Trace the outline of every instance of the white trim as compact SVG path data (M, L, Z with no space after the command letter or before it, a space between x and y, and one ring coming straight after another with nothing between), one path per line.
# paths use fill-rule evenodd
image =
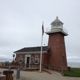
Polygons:
M26 54L34 54L32 53L36 54L40 54L40 51L35 51L37 52L14 52L17 54L21 54L19 53ZM48 52L46 51L42 51L43 54Z
M34 64L39 64L40 62L40 56L39 55L35 55L34 60ZM38 63L35 63L35 59L37 56L38 60Z
M25 56L25 66L26 68L27 58L28 56L30 58L29 63L30 64L31 60L31 56L32 55L28 54L26 55ZM29 64L29 69L30 67L30 66Z
M51 28L47 28L45 33L48 34L53 33L60 32L64 34L66 37L68 34L68 32L65 28L61 27L49 27Z

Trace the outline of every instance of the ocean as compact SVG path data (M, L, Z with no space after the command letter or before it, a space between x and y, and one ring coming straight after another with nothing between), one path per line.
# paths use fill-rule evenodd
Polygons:
M68 66L71 67L76 68L80 68L80 62L68 62Z

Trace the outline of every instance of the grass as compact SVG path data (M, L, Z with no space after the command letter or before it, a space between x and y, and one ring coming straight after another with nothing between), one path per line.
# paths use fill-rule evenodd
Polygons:
M80 68L71 68L70 71L63 71L64 76L76 77L80 77Z

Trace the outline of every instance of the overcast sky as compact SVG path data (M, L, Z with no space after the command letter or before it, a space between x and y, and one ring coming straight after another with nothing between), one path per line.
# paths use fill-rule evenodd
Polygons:
M52 27L50 25L53 20L55 20L56 16L58 16L60 20L64 23L63 27L67 29L69 35L65 37L66 53L68 61L77 62L79 62L80 60L80 0L0 0L0 60L3 59L12 59L13 52L24 47L40 46L41 44L41 35L42 21L44 21L44 27L46 32L46 28ZM44 34L43 45L45 44L46 46L48 43L48 35Z

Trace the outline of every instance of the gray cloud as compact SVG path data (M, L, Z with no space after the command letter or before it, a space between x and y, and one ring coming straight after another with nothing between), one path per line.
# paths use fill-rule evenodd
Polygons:
M46 28L51 27L50 24L55 18L57 16L59 16L59 19L64 23L64 27L68 30L69 35L66 37L65 38L66 47L66 51L68 59L68 61L74 61L76 60L74 58L69 58L75 56L76 58L77 56L76 61L79 60L80 60L79 55L80 57L80 49L79 51L80 45L80 27L79 28L80 24L79 22L80 14L80 8L79 10L80 5L80 1L78 0L48 0L18 0L20 1L12 0L2 0L4 1L0 1L0 59L4 58L5 55L6 59L8 59L6 58L12 59L12 55L15 50L25 47L32 46L40 46L41 44L41 31L42 21L44 21L44 25L45 29L46 32ZM43 46L44 44L47 45L48 43L48 37L45 33L43 41Z

